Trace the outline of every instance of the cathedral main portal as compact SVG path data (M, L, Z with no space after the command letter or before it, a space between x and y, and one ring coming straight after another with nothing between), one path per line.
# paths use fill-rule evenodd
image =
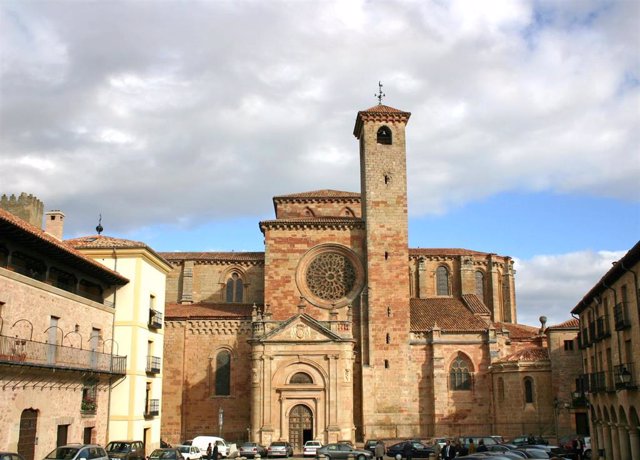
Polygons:
M303 451L303 447L305 442L314 438L313 427L313 415L311 410L307 406L300 404L293 407L289 415L289 441L297 454Z

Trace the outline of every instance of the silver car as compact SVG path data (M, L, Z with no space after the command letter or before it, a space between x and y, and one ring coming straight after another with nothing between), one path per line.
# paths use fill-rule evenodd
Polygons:
M77 444L66 445L58 447L49 453L44 460L110 460L104 448L98 445L86 444L87 445Z

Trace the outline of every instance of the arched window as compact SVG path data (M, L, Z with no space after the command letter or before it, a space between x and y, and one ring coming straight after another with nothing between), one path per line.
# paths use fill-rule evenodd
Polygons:
M533 379L527 376L524 380L524 391L525 403L533 403L534 401L534 388Z
M484 299L484 274L483 272L479 270L475 272L475 288L476 294L480 299Z
M460 356L458 356L452 363L450 369L450 388L455 391L466 390L471 390L471 375L469 369L469 365L468 361Z
M446 267L440 265L436 270L436 281L437 295L449 295L449 273Z
M498 398L499 402L503 402L505 397L504 381L502 377L499 378L498 379L497 385L498 391Z
M390 129L386 126L383 126L378 129L377 134L377 143L381 144L390 145L392 144L392 133Z
M310 375L306 373L302 372L297 372L292 376L290 380L290 384L311 384L314 382L313 381Z
M243 303L243 281L237 273L233 273L227 281L226 288L226 302L231 303Z
M230 395L231 360L231 353L225 350L218 353L216 357L215 380L215 395L227 396Z

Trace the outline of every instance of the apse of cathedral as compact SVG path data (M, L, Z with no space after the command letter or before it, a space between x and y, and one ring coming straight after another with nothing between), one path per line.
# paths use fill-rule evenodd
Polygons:
M572 381L554 371L550 358L563 341L576 335L578 325L570 321L552 328L517 325L513 260L507 256L473 250L437 248L419 249L408 247L407 186L405 135L410 113L380 104L357 113L353 133L359 144L361 189L359 193L324 189L273 197L275 218L258 223L264 238L264 252L217 252L161 253L174 267L167 279L162 411L162 437L173 444L203 434L221 435L229 440L250 440L267 445L274 440L288 440L298 452L305 441L315 438L325 443L341 440L420 438L435 436L543 433L557 430L558 416L553 402L559 391L571 392ZM580 371L579 352L564 362L563 369ZM572 416L560 423L574 424Z

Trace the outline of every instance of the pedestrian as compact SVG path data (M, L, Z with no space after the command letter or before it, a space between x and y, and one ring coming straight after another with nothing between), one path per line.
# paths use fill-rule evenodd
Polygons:
M218 448L217 442L216 442L213 448L212 453L212 458L213 460L217 460L219 459Z
M434 447L435 458L438 459L440 459L441 455L442 447L439 442L435 442Z
M465 456L469 454L468 448L464 442L464 438L461 443L460 439L456 441L455 449L456 451L456 455L459 456Z
M485 444L483 439L480 439L476 452L487 452L488 450L488 449Z
M450 440L447 439L445 445L442 449L441 454L442 460L451 460L455 458L456 454L455 447L451 444Z
M476 453L477 449L475 444L473 438L469 438L468 443L469 443L468 448L468 453L471 454Z
M206 452L207 456L207 460L211 460L212 451L212 447L211 443L208 443L208 444Z
M383 460L385 449L384 443L380 440L378 440L374 448L376 460Z
M407 460L412 460L412 445L411 441L408 441L404 444L403 449L403 457Z

